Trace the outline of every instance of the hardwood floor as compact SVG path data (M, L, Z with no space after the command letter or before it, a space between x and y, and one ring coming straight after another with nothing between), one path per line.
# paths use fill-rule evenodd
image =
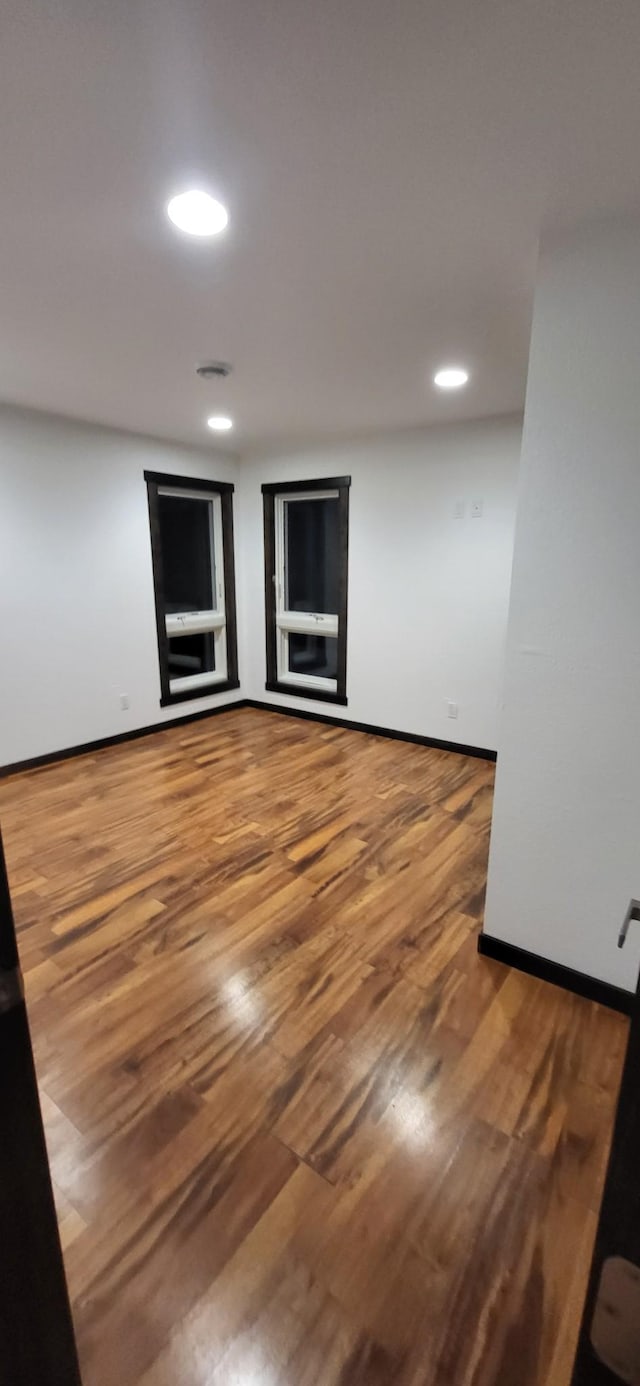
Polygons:
M623 1017L476 955L483 900L494 767L482 761L244 709L0 783L0 811L18 927L41 1094L85 1386L568 1386L627 1031Z

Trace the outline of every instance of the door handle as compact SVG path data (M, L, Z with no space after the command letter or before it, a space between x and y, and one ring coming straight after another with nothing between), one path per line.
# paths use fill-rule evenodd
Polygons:
M618 936L618 947L622 948L625 944L630 923L634 921L640 922L640 901L633 899L630 902Z

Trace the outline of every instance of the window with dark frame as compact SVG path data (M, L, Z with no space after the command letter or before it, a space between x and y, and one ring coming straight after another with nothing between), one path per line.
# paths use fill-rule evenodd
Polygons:
M283 484L263 484L265 551L265 589L267 660L267 689L346 705L347 594L348 578L348 521L350 476Z
M238 680L232 503L233 485L145 471L148 494L162 706L240 687Z

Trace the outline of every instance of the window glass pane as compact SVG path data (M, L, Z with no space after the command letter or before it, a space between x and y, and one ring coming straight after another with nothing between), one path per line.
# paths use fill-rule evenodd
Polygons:
M304 674L332 679L337 679L337 638L295 633L290 633L288 637L289 673Z
M285 502L285 610L336 614L338 609L339 547L339 501L337 497L320 500L294 500Z
M159 494L158 500L165 606L166 614L215 609L216 582L212 540L212 508L211 501Z
M202 673L215 671L215 641L213 632L204 633L170 638L168 642L169 651L168 656L169 676L173 679Z

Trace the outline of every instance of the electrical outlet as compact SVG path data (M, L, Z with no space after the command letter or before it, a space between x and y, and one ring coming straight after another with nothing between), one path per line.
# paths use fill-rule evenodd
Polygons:
M451 701L447 701L447 714L449 718L454 718L454 719L458 717L458 703Z
M128 694L120 694L120 708L124 711L130 709L130 699Z
M482 517L483 513L483 500L476 500L471 503L471 514L472 518L478 518Z

